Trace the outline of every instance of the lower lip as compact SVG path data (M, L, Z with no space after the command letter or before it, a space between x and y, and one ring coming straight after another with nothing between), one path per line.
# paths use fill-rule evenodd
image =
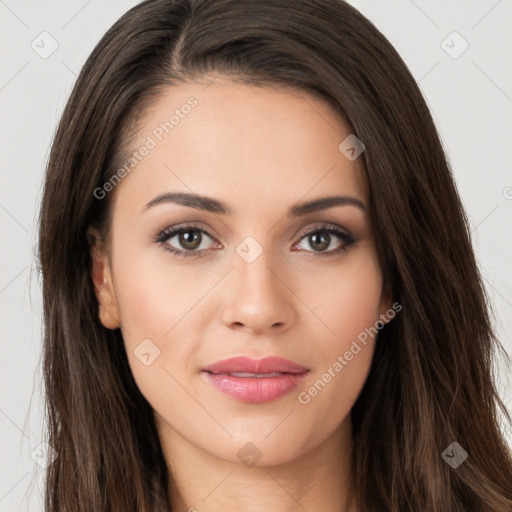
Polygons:
M237 377L229 375L218 375L207 372L203 372L210 383L220 391L240 401L248 403L263 403L275 400L286 394L299 385L309 372L308 371L298 374L284 374L280 376L265 378Z

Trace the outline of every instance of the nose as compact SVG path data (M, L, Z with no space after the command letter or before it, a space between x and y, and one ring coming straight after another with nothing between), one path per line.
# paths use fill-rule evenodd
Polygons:
M236 329L248 331L257 334L273 334L288 329L296 321L297 313L294 305L293 284L288 282L284 273L273 269L270 260L265 256L272 251L265 251L254 261L248 263L235 254L234 259L234 267L226 283L223 291L225 298L223 305L222 319L226 326Z

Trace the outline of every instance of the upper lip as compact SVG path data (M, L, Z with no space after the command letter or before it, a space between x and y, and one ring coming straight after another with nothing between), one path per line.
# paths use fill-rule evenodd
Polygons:
M308 368L286 359L275 356L267 357L260 359L255 359L245 356L239 356L218 361L202 369L207 372L216 374L225 373L242 372L258 374L264 374L277 372L282 373L289 373L298 374L308 371Z

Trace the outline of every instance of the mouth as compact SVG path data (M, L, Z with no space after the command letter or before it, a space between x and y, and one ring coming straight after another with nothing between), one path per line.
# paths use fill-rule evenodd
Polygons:
M241 402L250 403L264 403L273 401L285 395L297 387L310 371L309 369L291 361L277 357L269 357L258 360L245 357L237 357L217 362L203 369L202 373L206 379L213 387L232 398Z
M238 372L220 373L208 372L214 375L229 375L234 377L251 378L269 378L276 377L289 374L285 372L262 373L258 374L246 372Z

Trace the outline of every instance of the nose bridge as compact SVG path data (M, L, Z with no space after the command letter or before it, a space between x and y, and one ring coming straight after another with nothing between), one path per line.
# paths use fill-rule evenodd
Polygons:
M260 244L255 237L248 236L237 246L233 255L233 270L231 280L231 290L226 294L227 298L224 304L224 321L228 324L242 324L254 330L263 330L276 324L288 324L293 315L293 305L290 301L291 295L282 282L283 278L274 268L276 264L273 248Z
M280 293L279 286L275 271L272 270L275 265L274 251L269 242L264 247L255 237L250 235L244 238L236 248L236 253L234 261L236 279L242 287L246 289L245 291L257 290L258 293L272 296Z

